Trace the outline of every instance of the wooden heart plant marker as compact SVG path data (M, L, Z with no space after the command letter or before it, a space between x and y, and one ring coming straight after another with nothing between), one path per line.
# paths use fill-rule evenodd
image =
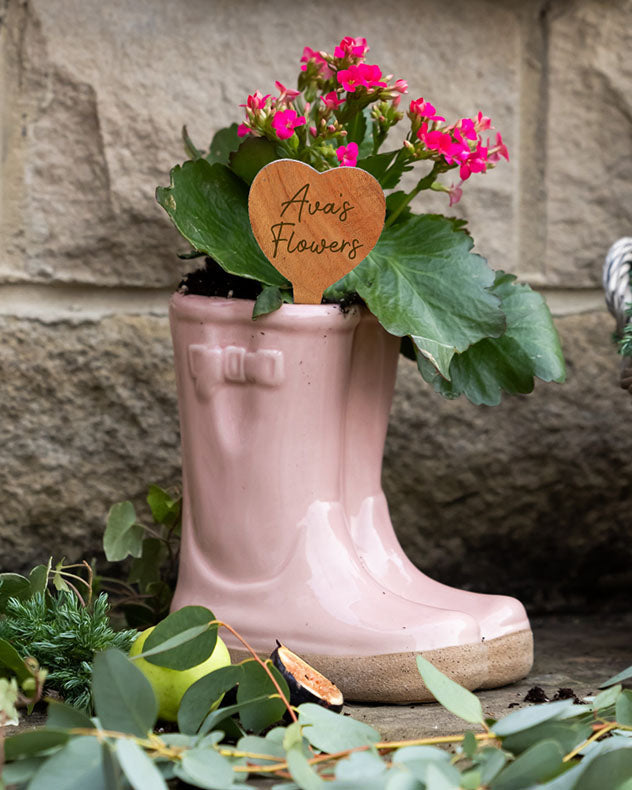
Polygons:
M385 214L385 199L383 191L376 179L365 171L354 167L340 167L320 173L304 163L294 160L276 160L261 169L252 183L249 195L249 216L255 238L268 259L293 285L295 303L320 304L324 290L336 282L361 262L376 244L382 231Z

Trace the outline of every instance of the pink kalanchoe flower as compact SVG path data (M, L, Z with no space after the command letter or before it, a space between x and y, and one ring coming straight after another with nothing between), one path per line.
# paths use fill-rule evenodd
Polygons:
M339 45L335 47L334 54L335 58L343 59L347 57L358 58L363 58L369 50L369 46L367 45L366 38L354 38L346 35L341 41Z
M455 133L459 132L461 136L471 140L476 140L478 137L474 121L468 118L462 118L456 123Z
M318 130L317 130L316 126L310 126L309 129L309 133L312 137L316 138L318 134Z
M325 95L321 97L322 100L328 110L335 110L345 102L344 98L338 98L336 91L332 91Z
M276 112L272 120L272 126L278 137L283 140L290 138L294 133L296 127L304 125L306 121L304 116L298 117L296 112L291 109L281 110Z
M397 79L393 86L393 89L402 94L408 93L408 83L402 79Z
M262 95L260 91L256 90L253 94L248 96L246 103L238 106L247 108L254 111L261 109L265 106L266 100L271 97L268 93L266 96Z
M410 114L431 121L445 121L444 117L436 115L436 109L430 102L426 102L422 97L420 99L410 102L409 110Z
M286 101L290 102L300 95L300 91L292 89L286 88L283 84L276 80L275 85L280 94L277 101L282 102Z
M341 166L347 166L356 167L358 156L358 145L354 142L350 142L349 144L338 147L336 151L336 154Z
M501 134L497 132L495 146L488 151L488 161L494 163L499 161L501 156L509 162L509 156L507 147L503 142ZM489 140L488 145L489 147Z
M467 159L463 161L460 167L459 172L462 182L468 179L472 173L485 172L487 168L488 149L479 143L475 151L471 152Z
M322 53L314 50L307 46L303 49L303 54L300 60L302 64L301 69L304 72L307 68L307 63L311 61L315 63L321 75L325 79L329 79L332 75L331 69L330 69L326 59Z
M249 134L251 130L245 123L242 123L238 125L237 133L239 137L244 137Z
M449 200L449 205L450 207L457 204L461 200L463 189L462 191L461 184L463 183L462 181L457 185L452 185L448 188Z
M421 140L427 149L432 150L443 156L447 163L451 164L456 160L461 161L465 156L470 154L469 146L459 141L453 140L452 135L448 132L437 130L428 131L428 125L425 121L417 132L418 139Z
M483 115L481 111L479 111L477 117L476 126L478 131L484 131L493 128L491 125L491 119Z
M354 92L358 88L365 88L369 90L376 87L386 87L386 83L380 80L382 74L381 70L377 65L361 64L352 64L349 68L338 71L336 75L339 82L347 92Z

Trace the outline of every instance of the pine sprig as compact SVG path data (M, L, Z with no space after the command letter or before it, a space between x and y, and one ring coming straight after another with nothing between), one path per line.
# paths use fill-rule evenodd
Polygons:
M54 595L39 593L23 601L13 598L7 603L4 616L0 621L0 637L10 642L23 657L32 656L49 671L46 682L46 689L57 691L69 704L87 711L92 711L92 697L91 693L92 665L95 653L113 647L127 652L137 634L135 630L114 631L110 626L108 597L104 592L88 607L82 606L76 596L71 593L62 591Z

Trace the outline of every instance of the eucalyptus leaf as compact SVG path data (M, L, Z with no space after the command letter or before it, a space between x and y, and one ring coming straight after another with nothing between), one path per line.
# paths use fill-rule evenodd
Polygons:
M226 707L220 708L208 714L197 733L200 738L213 730L216 726L220 725L227 719L237 713L245 706L268 701L269 697L265 695Z
M65 745L70 737L68 733L64 731L45 728L27 730L8 737L4 740L4 755L6 760L10 761L26 757L33 757L54 748Z
M142 526L136 523L136 514L133 504L128 501L115 504L110 508L103 540L104 551L109 562L123 561L127 556L140 557L142 552L142 543L144 532Z
M356 268L325 292L326 298L338 298L357 291L387 331L399 337L410 335L419 352L427 356L445 378L449 378L449 367L453 356L485 337L502 335L505 329L505 317L500 307L500 300L487 289L493 284L494 275L482 257L471 253L472 241L458 222L440 216L425 215L412 217L409 221L385 228L375 248Z
M430 761L437 760L441 762L449 762L451 758L450 754L445 750L434 746L426 745L414 745L412 746L405 746L398 749L393 753L392 758L393 763L408 763L412 761Z
M603 683L598 688L604 688L621 683L627 680L632 679L632 665Z
M201 606L187 606L172 613L158 624L144 642L142 656L150 663L160 666L178 670L184 670L198 665L210 657L215 647L217 639L217 624L209 625L215 618L211 611Z
M320 778L303 753L300 744L295 744L287 752L287 760L289 772L296 783L302 790L324 790L326 783Z
M551 740L557 742L564 753L568 753L588 738L592 732L592 728L589 722L583 723L579 722L554 720L544 722L538 725L505 737L503 741L503 748L515 754L519 754L526 750L536 743L543 740Z
M348 757L337 762L335 770L335 778L347 782L355 782L358 787L361 783L364 788L366 782L376 776L381 776L387 771L387 767L385 763L376 751L372 750L366 750L364 751L352 752Z
M29 785L29 790L89 790L112 790L106 784L101 745L96 737L85 736L72 739L59 751L44 762L32 779Z
M238 177L222 164L211 165L205 159L187 162L171 170L171 186L158 189L156 195L159 204L165 209L179 231L194 248L210 255L229 273L258 280L262 283L287 288L290 284L266 259L253 236L247 208L248 188Z
M429 763L424 775L424 780L427 790L458 790L461 784L459 771L452 765L448 763Z
M441 705L460 718L471 723L484 724L484 717L480 702L477 697L441 672L422 656L418 654L416 658L418 669L426 686Z
M463 773L461 777L460 787L464 790L477 790L481 784L481 775L480 771L476 769L472 769Z
M211 709L212 705L227 691L232 688L240 681L242 674L242 665L232 665L220 668L204 676L191 685L183 695L178 712L178 727L181 732L191 734L198 732L199 728Z
M253 660L242 663L242 673L237 692L237 702L242 705L239 715L240 721L244 729L257 733L282 719L287 708L280 698L266 700L265 703L247 704L250 699L260 697L264 695L279 695L272 681L262 666ZM289 701L289 690L285 680L271 662L266 663L286 697Z
M116 754L122 769L127 779L135 790L167 790L167 785L162 775L154 763L140 746L132 740L119 739L116 744Z
M573 700L569 699L548 703L545 705L535 706L521 709L510 714L495 723L492 728L493 732L497 735L503 737L526 730L547 721L559 718L567 711L573 707Z
M472 731L468 731L464 734L464 738L462 744L463 753L468 757L472 758L477 750L477 741L475 735Z
M544 740L531 747L503 769L491 783L492 790L519 790L530 787L551 777L562 765L563 754L557 742Z
M7 786L20 785L29 781L42 765L48 757L31 757L14 761L4 765L2 769L2 778L5 782Z
M213 749L196 748L183 753L180 766L176 768L176 775L185 781L199 788L203 788L207 790L221 790L232 785L235 775L230 762Z
M70 705L54 700L48 701L47 716L47 727L61 729L68 729L81 728L94 729L94 724L90 718L85 713Z
M266 737L250 735L246 735L239 740L236 747L238 751L253 753L259 755L256 761L264 764L268 762L274 763L285 759L285 751L281 743ZM266 757L270 757L269 761Z
M92 686L94 702L97 715L103 728L131 734L144 738L156 723L158 706L152 687L143 673L119 650L110 649L96 655L94 661Z
M616 702L616 711L615 713L616 721L620 724L627 727L632 727L632 690L627 690L626 688L618 698Z
M592 710L597 711L616 705L617 700L622 691L622 686L619 684L608 688L597 695L592 702Z
M105 740L101 742L102 754L103 768L107 790L125 790L129 787L123 773L122 768L116 753L116 744Z
M413 775L407 772L395 771L390 771L387 777L386 790L426 790L425 785Z
M342 716L313 703L304 703L298 707L299 715L299 723L302 727L303 735L312 746L324 752L332 753L343 750L372 745L380 741L380 735L375 729L364 723L349 717Z
M480 768L481 783L488 786L503 768L507 761L507 756L505 752L500 749L488 747L478 751L474 759L476 764Z

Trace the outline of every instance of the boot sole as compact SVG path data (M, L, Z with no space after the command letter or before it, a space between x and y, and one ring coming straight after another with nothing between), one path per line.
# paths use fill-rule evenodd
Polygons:
M527 629L483 642L487 647L488 672L486 678L478 688L485 689L498 688L510 684L527 676L533 665L533 635L531 629Z
M480 687L488 676L488 649L485 642L460 646L453 646L430 651L363 656L338 656L301 653L301 657L338 687L347 701L395 703L433 702L434 698L423 682L416 665L416 655L422 655L441 671L470 691ZM230 648L232 662L238 662L250 657L248 651Z

